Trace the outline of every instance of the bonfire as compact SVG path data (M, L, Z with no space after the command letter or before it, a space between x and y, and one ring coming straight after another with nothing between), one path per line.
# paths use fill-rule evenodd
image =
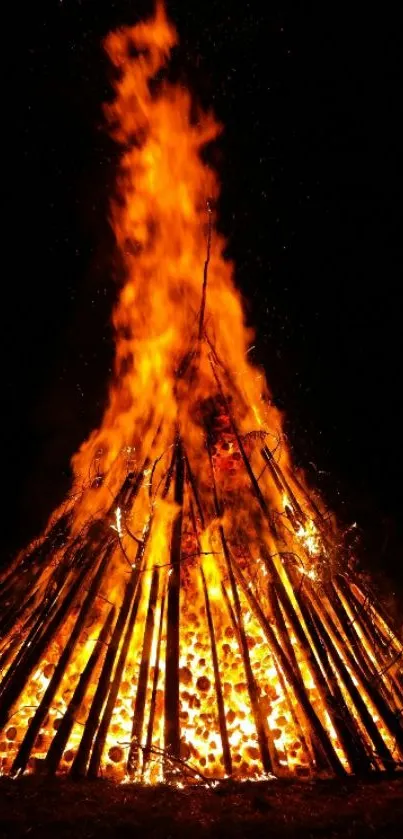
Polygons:
M114 100L105 107L110 131L122 151L111 214L120 271L124 276L113 315L116 340L115 367L103 420L72 459L73 483L70 495L52 515L45 530L2 574L0 601L0 772L15 776L26 771L155 783L216 782L226 778L319 777L395 769L403 761L403 691L402 646L384 613L353 568L352 558L335 521L293 466L282 428L282 417L273 404L263 372L248 362L252 333L245 325L241 299L233 280L233 266L224 258L225 242L216 230L217 177L201 154L222 130L212 114L200 111L185 88L168 82L163 71L178 37L160 3L152 19L109 34L104 45L114 69Z

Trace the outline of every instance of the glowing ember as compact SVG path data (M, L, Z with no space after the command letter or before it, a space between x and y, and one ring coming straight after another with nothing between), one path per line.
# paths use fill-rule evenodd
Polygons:
M107 108L112 134L123 149L111 219L126 277L113 316L116 333L116 359L108 406L102 422L73 458L75 491L53 515L42 537L21 554L2 578L0 622L0 768L3 773L43 770L155 783L164 779L176 784L235 776L242 779L289 775L305 776L387 769L399 764L403 757L401 644L358 582L341 573L345 561L338 533L311 500L302 477L293 471L281 431L281 417L272 406L263 375L247 362L251 336L244 324L240 297L232 281L232 266L223 258L224 241L213 229L217 179L200 154L220 130L212 115L197 111L187 91L164 80L163 69L177 38L160 4L152 20L108 35L104 46L116 70L115 99Z

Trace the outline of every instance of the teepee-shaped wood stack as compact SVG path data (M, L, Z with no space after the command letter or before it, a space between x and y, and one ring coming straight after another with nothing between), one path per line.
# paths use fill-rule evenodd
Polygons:
M126 278L115 309L116 367L103 422L73 459L74 488L66 503L54 513L43 536L21 554L0 581L0 772L15 774L29 770L155 782L206 779L342 774L394 769L403 760L403 696L402 647L379 607L349 571L349 557L334 523L294 471L281 433L281 419L270 401L263 375L247 363L248 333L220 236L213 235L212 199L218 194L215 174L201 161L200 150L219 130L212 117L195 112L188 92L161 79L161 70L177 37L160 4L152 20L110 35L105 46L117 71L115 100L107 109L113 133L123 148L112 221Z

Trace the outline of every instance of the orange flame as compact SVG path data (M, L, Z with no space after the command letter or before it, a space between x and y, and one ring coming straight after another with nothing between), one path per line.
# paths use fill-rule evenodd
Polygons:
M206 351L201 359L198 392L186 394L185 406L178 391L176 372L197 334L208 223L208 203L217 198L219 190L216 174L201 158L202 149L219 135L221 128L212 115L196 111L190 93L181 86L159 81L156 88L149 83L162 70L177 39L175 30L167 20L162 4L158 4L153 20L114 32L107 37L105 47L119 75L115 84L116 98L106 109L113 135L123 148L117 187L118 196L112 207L112 223L125 271L125 280L114 314L116 337L115 377L110 390L109 404L100 429L93 433L72 461L77 479L86 475L98 456L103 474L108 471L125 446L138 446L144 434L153 435L161 417L174 423L181 412L182 424L190 423L195 400L212 394L212 378ZM223 257L225 242L221 236L214 232L208 269L207 306L205 328L219 355L224 357L250 410L244 426L248 430L266 423L274 434L279 432L279 414L268 403L265 382L248 363L245 356L251 336L245 325L240 296L234 285L232 265ZM86 504L80 524L89 512ZM100 495L98 491L96 503L99 509ZM148 426L152 414L152 431Z
M321 581L321 563L329 570L336 543L318 508L311 505L303 485L291 474L278 411L272 406L264 377L246 360L251 333L245 325L240 295L234 284L232 264L223 257L225 241L212 227L212 207L219 194L218 178L202 158L203 149L222 131L213 116L196 108L188 91L164 79L163 70L178 37L160 2L152 19L110 34L104 44L116 73L114 101L105 108L112 133L122 150L111 220L125 277L113 315L116 337L115 371L103 420L73 458L76 494L51 519L39 550L67 510L70 532L52 548L52 564L43 563L34 579L28 620L22 609L13 632L0 642L0 660L7 664L3 697L14 696L12 679L28 647L40 641L85 562L86 538L96 567L99 546L90 527L103 522L108 569L50 701L30 753L22 758L24 731L42 706L81 614L82 599L56 628L14 705L0 742L0 772L46 760L62 719L71 717L59 769L66 772L77 758L93 706L106 721L103 742L98 728L91 762L99 742L101 770L122 781L127 766L130 775L153 783L164 777L162 763L151 758L166 746L169 714L178 716L177 756L208 777L266 777L269 766L279 774L317 770L318 730L341 772L355 765L334 710L336 689L363 741L362 754L371 755L374 747L354 703L354 685L361 691L387 754L398 754L391 721L376 714L376 699L362 672L363 657L381 674L382 688L396 708L401 699L401 685L376 652L366 622L354 618L355 601L363 596L359 590L350 596L335 588L350 631L331 599L315 593ZM174 650L178 694L167 705L168 665ZM332 653L327 659L314 639L321 630ZM374 609L377 636L387 638L387 625ZM97 646L102 631L108 639L108 619L114 643ZM76 569L70 558L78 546L84 553ZM304 609L299 591L310 592L309 609ZM311 706L311 714L300 710L301 694ZM83 688L83 680L93 660L93 676ZM401 645L395 638L389 648L401 655ZM41 602L55 610L41 617ZM109 649L117 656L108 672ZM382 766L382 757L373 756L371 766ZM354 632L365 653L357 655ZM31 571L29 550L21 559ZM109 699L97 696L105 684ZM31 625L37 610L41 620ZM316 719L315 737L309 729ZM85 585L77 597L86 597Z

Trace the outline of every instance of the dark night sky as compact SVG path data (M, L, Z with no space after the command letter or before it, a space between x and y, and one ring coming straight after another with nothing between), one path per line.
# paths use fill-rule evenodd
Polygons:
M212 154L223 182L221 225L229 240L229 253L237 262L237 280L248 301L248 319L257 326L255 360L264 364L278 404L285 409L295 456L346 522L356 519L364 529L362 550L375 570L382 569L401 586L402 508L401 310L398 301L402 262L399 219L402 195L396 176L402 138L398 136L399 66L396 19L383 9L342 12L338 6L299 4L207 0L193 3L171 0L167 6L182 39L173 61L173 74L191 86L202 103L213 108L227 130ZM101 39L111 27L134 23L152 9L151 1L54 0L28 6L14 50L17 121L9 128L17 161L13 170L7 243L12 259L3 290L2 342L4 411L3 486L8 487L6 515L1 518L4 558L40 529L54 505L60 501L69 483L69 457L101 416L113 349L108 319L116 290L111 274L113 243L106 219L118 154L104 129L101 104L110 93L107 62L102 53Z

